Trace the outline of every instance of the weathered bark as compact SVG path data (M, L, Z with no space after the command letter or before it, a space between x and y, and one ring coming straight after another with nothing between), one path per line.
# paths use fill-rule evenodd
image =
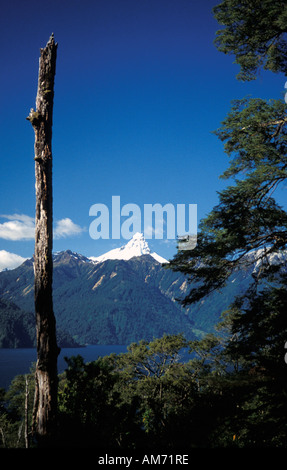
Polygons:
M56 324L53 310L52 287L53 264L52 259L52 245L53 241L52 224L53 215L52 206L52 121L57 45L52 34L45 48L40 50L38 86L36 101L36 110L32 109L27 119L31 122L35 132L35 175L36 201L34 270L35 282L34 287L37 342L37 360L35 376L35 392L33 416L33 432L40 445L50 445L55 433L57 409L57 359L59 351L56 340Z
M28 378L26 374L25 379L25 422L25 427L24 431L25 441L25 447L27 448L29 447L28 430L28 405L29 391L29 387Z

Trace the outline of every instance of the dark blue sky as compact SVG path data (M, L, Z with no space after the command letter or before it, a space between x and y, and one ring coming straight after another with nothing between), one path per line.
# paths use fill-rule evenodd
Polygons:
M32 127L25 118L35 104L40 46L44 47L53 31L58 46L54 109L53 146L54 176L54 224L56 231L54 250L72 249L88 256L95 256L123 244L126 240L93 240L89 235L89 209L93 204L101 203L111 207L111 196L120 196L122 205L133 202L143 210L144 204L198 204L198 220L206 215L217 202L217 192L226 184L218 179L229 163L222 144L211 132L219 127L230 107L230 101L250 94L254 97L283 99L285 77L263 72L255 82L243 83L236 81L238 67L233 64L233 58L218 52L213 43L216 31L219 27L212 14L212 7L219 2L208 0L68 0L33 1L8 0L1 3L1 61L0 186L1 190L0 213L0 249L25 257L33 255L34 242L31 236L35 206L34 183L34 135ZM150 247L165 257L172 257L175 252L175 244L164 241L149 240Z

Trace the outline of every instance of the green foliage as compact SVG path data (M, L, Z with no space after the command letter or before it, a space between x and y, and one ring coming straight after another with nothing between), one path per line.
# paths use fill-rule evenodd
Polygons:
M191 346L198 356L191 361L196 368L200 395L199 409L204 403L214 424L211 428L206 427L208 447L286 447L286 365L283 358L287 335L286 322L287 301L284 256L287 240L287 214L273 197L276 189L285 182L287 174L286 145L286 104L280 101L266 101L259 99L246 99L234 101L230 112L216 133L224 143L225 151L230 159L230 165L221 177L234 179L234 183L219 194L219 203L205 219L201 221L196 247L190 251L179 251L170 265L172 269L188 275L191 289L182 303L192 305L208 296L225 285L232 275L235 282L238 269L249 269L256 259L256 269L252 272L253 283L246 287L223 314L221 322L218 326L218 336L210 335ZM214 8L215 18L226 27L218 32L216 42L219 50L234 55L241 68L239 78L246 80L254 79L260 66L275 71L287 72L287 53L286 30L287 7L284 2L267 0L256 1L225 0ZM271 261L275 254L279 262L276 267Z
M283 101L277 100L268 100L249 98L245 98L240 100L234 100L230 111L219 129L214 133L225 143L224 149L228 156L234 156L229 169L224 173L223 177L234 177L242 173L245 178L246 171L249 177L255 173L257 176L259 165L259 170L267 166L271 173L268 179L286 177L286 146L287 142L286 137L287 133L286 128L286 112L287 106ZM268 172L265 172L263 176L268 176Z
M94 362L85 364L81 356L67 359L68 367L65 374L60 378L59 389L59 410L60 428L59 445L65 447L77 446L82 447L112 448L124 445L129 447L128 438L131 433L136 437L138 430L134 420L135 410L132 402L126 403L121 397L121 380L108 357L99 359Z
M272 195L275 189L286 180L287 174L286 144L287 140L286 117L286 105L279 101L268 102L258 99L243 99L235 102L230 112L220 128L216 133L225 144L225 151L232 158L230 165L222 177L235 179L235 184L230 186L219 194L219 203L200 224L197 245L193 250L178 252L170 264L171 268L189 275L194 284L190 294L185 297L184 304L198 301L214 290L221 288L237 267L250 265L254 258L245 256L252 251L261 249L262 269L270 268L265 256L282 250L286 247L287 237L287 214L276 202Z
M35 320L33 315L23 311L13 303L4 299L0 299L0 348L10 348L31 347L35 346Z
M142 340L138 343L132 343L128 348L128 353L123 354L118 356L116 359L120 368L128 364L133 376L135 373L138 378L143 377L156 377L161 378L179 359L181 350L187 346L185 338L181 335L164 335L162 338L154 340L150 342Z
M251 80L255 78L259 68L263 68L275 72L280 72L287 73L287 43L286 39L287 25L287 6L284 1L264 0L247 0L243 1L233 0L224 0L214 8L214 13L216 20L224 27L218 31L215 43L219 51L229 54L235 55L236 62L240 67L240 72L237 77L242 80Z
M34 397L34 374L29 374L16 376L11 383L8 391L0 390L0 448L21 448L26 447L25 432L25 426L27 426L29 447L33 446L31 439L32 414ZM25 407L27 404L27 417L25 413Z
M287 309L286 275L282 275L273 286L268 286L258 291L251 290L245 298L237 298L226 317L232 316L231 327L230 331L232 340L229 340L224 350L224 356L241 359L240 375L246 386L243 391L246 396L242 409L241 421L243 425L241 431L241 442L248 446L263 447L284 446L287 427L285 418L286 414L286 364L283 359L284 352L283 348L287 335L286 313ZM248 420L245 418L248 412Z
M86 364L80 356L67 359L67 370L59 376L58 417L58 426L57 446L61 448L89 448L105 450L155 450L175 451L182 448L187 452L195 448L240 447L286 447L286 382L284 378L284 368L278 361L281 341L286 331L286 325L281 335L271 333L279 330L272 322L277 315L280 326L284 320L287 298L283 299L277 289L273 297L263 291L253 303L253 307L257 312L254 321L258 323L258 329L248 329L248 321L244 322L244 315L239 316L237 311L229 311L220 327L224 334L207 336L201 341L188 341L181 335L165 335L150 342L133 343L125 354L107 356ZM25 393L25 377L20 376L15 379L7 393L0 396L0 426L4 436L2 447L24 447L23 432ZM33 377L29 376L29 424L30 428L33 396ZM265 322L269 324L270 342L266 341L262 326ZM190 357L183 361L181 355L189 349ZM274 313L269 319L267 312L272 303ZM260 348L256 346L253 335L259 338Z
M181 336L165 336L148 343L143 341L130 345L128 352L119 356L113 355L85 365L80 357L70 361L60 392L61 413L70 417L68 428L74 430L73 444L80 445L82 437L88 446L108 448L153 449L183 449L226 447L286 447L285 401L286 389L285 379L278 380L278 355L268 355L269 364L268 369L255 357L246 352L246 339L242 323L235 327L234 318L230 322L231 311L226 317L221 327L225 329L225 335L208 335L203 340L188 342ZM185 363L180 360L182 349L188 346L192 358ZM286 308L284 301L279 309L281 318ZM265 320L272 327L272 320L264 314ZM275 350L280 342L279 336L276 342ZM254 344L251 334L249 344ZM232 336L226 333L232 329ZM67 429L62 429L62 436Z

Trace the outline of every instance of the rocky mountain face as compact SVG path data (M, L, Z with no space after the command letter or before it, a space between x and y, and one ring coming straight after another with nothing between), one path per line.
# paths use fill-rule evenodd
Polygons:
M149 340L161 336L165 333L174 333L184 332L188 338L194 337L193 323L179 303L174 300L175 293L185 283L184 279L179 280L172 272L163 268L159 262L149 255L144 255L126 260L108 260L95 263L84 259L76 254L69 251L65 251L54 256L53 296L54 300L54 309L58 329L65 331L81 344L127 344L144 338ZM34 310L33 267L32 260L28 260L14 270L0 273L0 294L3 301L11 302L20 309L28 314ZM4 316L5 308L0 306L0 315ZM179 285L177 289L173 286L174 282Z
M127 344L142 339L151 340L155 337L161 337L164 333L171 334L183 333L187 339L199 338L212 331L221 314L235 298L246 290L250 282L252 273L256 266L256 261L247 269L238 270L229 279L226 287L220 292L215 292L206 299L187 308L183 308L176 299L183 299L190 288L186 278L180 273L176 273L161 264L159 255L150 253L145 241L137 235L136 239L131 241L121 249L110 252L99 259L87 258L70 250L54 254L54 265L53 288L54 308L59 336L64 341L64 335L80 344ZM14 347L20 344L18 336L24 337L24 330L32 331L32 318L34 310L34 284L33 261L28 259L18 268L0 273L0 325L6 336L11 334L10 346L5 346L5 341L0 336L0 347ZM21 317L26 327L17 328L17 335L9 323L9 319Z

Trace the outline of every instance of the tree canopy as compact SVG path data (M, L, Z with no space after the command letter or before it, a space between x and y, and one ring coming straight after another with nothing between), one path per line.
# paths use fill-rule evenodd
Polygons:
M222 414L230 417L220 423L224 436L232 421L235 442L238 438L243 446L257 447L282 446L286 435L286 424L282 416L286 416L286 366L284 360L284 347L287 338L286 315L286 269L287 215L285 208L279 204L276 191L286 181L287 173L286 141L287 131L286 103L282 101L246 98L233 101L230 112L215 133L224 144L224 150L229 159L229 165L222 178L232 180L232 184L219 193L219 202L205 219L200 222L196 248L192 250L179 250L168 267L185 273L191 283L190 291L183 300L183 304L191 304L202 299L213 291L221 288L234 270L256 262L256 269L252 272L253 281L247 291L234 300L227 311L222 313L222 322L218 325L219 341L223 341L221 349L215 353L216 365L224 361L229 364L229 373L215 366L211 378L214 386L219 387L227 402ZM216 44L219 50L227 54L234 54L240 67L239 80L250 80L255 78L260 68L287 74L287 3L282 1L226 0L214 8L215 18L225 27L217 32ZM237 407L232 409L229 399L233 397ZM276 255L278 263L272 262ZM209 358L213 357L209 348Z
M186 273L195 283L191 292L184 300L185 304L199 300L213 290L222 287L226 280L238 266L254 262L254 258L247 255L256 250L257 260L262 259L261 274L270 268L267 255L283 250L287 242L287 212L273 199L274 191L287 179L287 125L286 104L278 100L244 99L234 101L230 112L215 134L224 142L225 151L230 159L230 166L221 177L232 178L235 183L219 193L219 203L206 218L200 222L197 246L192 250L179 251L170 264L171 268Z
M235 55L235 61L240 67L240 72L238 78L245 81L255 79L259 69L262 67L273 72L282 72L287 75L287 3L283 0L224 0L214 8L214 15L217 20L224 27L217 32L215 43L218 49L226 54L231 54Z

